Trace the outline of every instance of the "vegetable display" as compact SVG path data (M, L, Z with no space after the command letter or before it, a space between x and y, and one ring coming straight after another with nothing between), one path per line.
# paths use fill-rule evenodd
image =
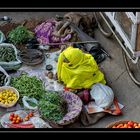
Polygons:
M24 96L26 96L34 98L38 100L39 102L38 104L39 110L43 118L45 118L49 120L56 121L54 122L61 120L66 113L67 108L66 101L61 97L59 93L55 92L47 91L45 91L43 84L43 82L35 77L36 76L29 77L27 74L23 73L18 77L14 77L11 79L11 83L10 83L12 87L14 87L19 91L21 99ZM26 117L26 121L27 120L30 118Z
M9 120L12 121L12 124L17 124L24 121L23 120L18 114L11 113L9 117Z
M47 92L44 98L42 98L39 102L39 109L43 118L49 119L49 120L57 122L57 121L61 120L66 113L66 103L64 99L56 92Z
M6 125L10 127L8 128L34 128L34 125L32 123L22 124L16 124L4 123Z
M0 70L0 86L3 86L5 82L6 75L2 72Z
M117 125L115 125L111 128L140 128L140 123L138 123L131 121L126 122L128 123L121 123Z
M28 30L27 29L27 28L21 25L19 25L19 26L12 30L8 35L8 40L13 43L16 44L21 44L27 42L29 38L30 39L34 37L34 36L33 32L32 32Z
M32 112L28 113L25 117L26 118L21 118L18 114L12 113L9 115L9 120L12 121L12 124L18 124L24 121L28 121L32 116L33 118L33 113Z
M6 89L8 90L2 90L4 91L0 92L0 103L7 105L12 103L16 101L17 99L17 97L16 93L13 92L13 91Z
M16 88L19 91L21 99L24 96L32 97L38 100L40 99L45 92L45 91L42 80L37 79L37 78L38 77L34 76L31 77L24 73L23 73L18 77L13 77L11 78L11 82L10 84L11 86Z
M2 46L0 48L0 61L3 62L9 62L17 60L16 59L16 57L14 49L12 47Z

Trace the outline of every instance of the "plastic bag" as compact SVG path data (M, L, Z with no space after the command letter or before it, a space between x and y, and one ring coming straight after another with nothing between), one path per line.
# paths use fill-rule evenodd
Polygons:
M105 85L98 83L94 85L93 85L90 92L91 98L95 100L96 105L102 108L108 109L106 108L108 108L112 105L114 97L114 94L111 88Z
M5 39L5 34L4 36L3 32L0 31L0 43L2 43Z
M12 47L14 49L16 57L16 61L6 62L0 62L0 66L2 66L5 70L9 71L10 70L16 70L20 68L21 67L21 63L22 63L19 58L17 49L16 48L13 44L3 43L2 44L1 42L0 47L4 46L5 47Z
M32 116L31 121L35 127L36 128L53 128L48 124L50 123L45 122L45 121L38 117L33 117Z
M6 76L5 81L3 86L8 86L10 82L11 77L10 79L10 77L4 69L0 66L0 71Z
M34 106L29 105L28 101L29 101L37 105L38 103L38 101L34 98L30 98L26 96L25 95L22 99L24 107L24 108L32 110L37 110L39 108L37 106L33 107Z

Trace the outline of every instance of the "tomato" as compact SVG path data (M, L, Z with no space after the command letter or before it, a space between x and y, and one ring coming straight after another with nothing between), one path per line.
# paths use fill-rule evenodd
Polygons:
M130 120L127 124L130 126L133 126L135 124L131 121Z
M25 118L30 118L29 114L27 115L26 116Z
M134 127L137 126L137 123L134 123L133 127L134 125Z
M14 117L14 113L11 113L10 116Z
M124 124L124 128L128 128L128 125L126 124Z
M120 124L116 127L119 128L120 128L124 125L122 124Z
M138 125L140 128L140 123Z
M14 116L13 121L16 121L16 118Z
M16 120L17 125L19 122L19 120Z
M15 118L18 120L20 120L20 117Z
M26 116L24 120L27 121L30 119L27 117Z
M13 117L11 116L10 115L9 120L13 121Z
M17 122L13 121L12 120L12 124L15 124Z
M31 112L27 115L30 117L34 116L33 115L33 113Z
M111 127L114 128L116 128L116 126Z
M18 116L18 114L15 114L14 117L17 118Z
M135 126L135 128L140 128L137 126Z

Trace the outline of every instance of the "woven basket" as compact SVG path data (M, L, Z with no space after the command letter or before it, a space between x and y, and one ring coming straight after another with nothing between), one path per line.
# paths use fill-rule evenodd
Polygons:
M67 103L68 109L67 109L68 111L63 118L63 119L58 122L52 121L53 120L49 120L45 118L44 119L48 122L49 122L50 125L54 128L61 128L67 125L74 123L79 117L82 110L82 102L80 98L76 95L75 94L68 91L60 93L61 97L64 98ZM75 114L73 109L77 109L76 113L75 111Z
M0 107L8 108L12 107L16 104L19 99L19 93L15 88L8 86L2 86L4 87L0 87L0 92L4 90L8 89L14 92L15 94L16 92L17 97L16 101L12 103L7 105L3 104L0 102Z
M106 128L111 128L116 125L123 124L125 124L129 122L130 121L132 120L118 120L120 121L113 122L107 125ZM134 121L133 121L135 123L139 123Z
M25 64L29 66L34 66L42 63L45 59L45 57L44 52L36 49L26 49L23 51L21 52L24 53L23 57L21 53L21 56L20 56L22 60L21 61ZM32 53L36 53L34 52L42 54L39 58L30 58L30 57L32 54ZM29 56L29 57L25 58L24 59L24 55L25 55Z

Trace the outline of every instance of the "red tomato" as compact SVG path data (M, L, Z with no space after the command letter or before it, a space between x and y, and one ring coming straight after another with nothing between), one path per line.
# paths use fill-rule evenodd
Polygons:
M16 118L14 116L13 121L16 121Z
M134 127L137 126L137 123L134 123L133 127L134 125Z
M24 120L27 121L30 119L27 117L25 117Z
M133 126L135 124L131 121L130 120L127 124L130 126Z
M33 113L31 112L27 115L30 117L34 116L33 115Z
M19 120L16 120L17 125L19 122Z
M124 124L124 128L128 128L128 125L126 124Z
M10 116L14 117L14 113L11 113Z
M22 120L24 119L20 118L20 122L24 121Z
M10 115L9 120L13 121L13 117L11 116Z
M15 114L14 117L17 118L18 116L18 114Z
M15 124L16 122L17 121L12 121L12 124Z

